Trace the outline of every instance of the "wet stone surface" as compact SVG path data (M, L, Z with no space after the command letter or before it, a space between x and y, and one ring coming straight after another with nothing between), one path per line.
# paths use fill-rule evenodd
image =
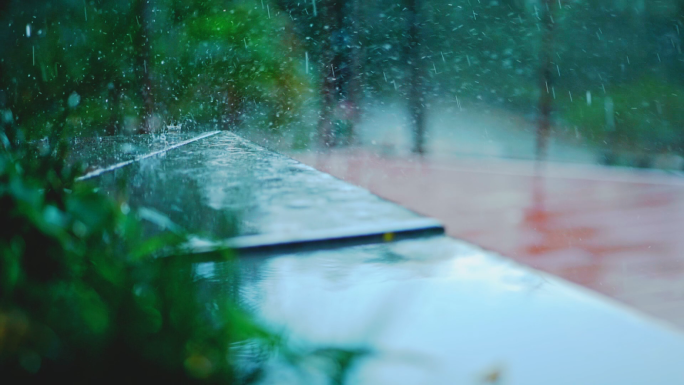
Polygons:
M183 228L216 239L227 240L230 246L243 249L255 249L309 244L313 242L329 243L359 240L359 242L391 240L400 237L442 233L443 229L439 223L382 199L363 189L353 186L282 155L277 154L245 140L231 133L221 132L118 168L89 179L112 195L128 190L131 205L148 208L164 215ZM193 246L199 251L216 247L215 243L198 239Z
M369 352L350 371L347 384L475 384L542 385L678 383L684 376L684 368L679 363L684 347L684 337L677 331L664 327L576 286L463 242L442 236L317 251L285 253L271 257L239 259L239 279L234 279L231 273L234 265L224 262L198 263L194 268L199 283L208 286L217 297L232 296L274 330L279 330L292 345L311 348L335 347ZM326 384L318 375L275 363L265 383Z

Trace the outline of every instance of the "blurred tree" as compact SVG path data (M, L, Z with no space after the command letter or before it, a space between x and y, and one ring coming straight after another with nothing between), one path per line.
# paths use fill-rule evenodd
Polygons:
M323 66L322 72L321 91L322 105L318 125L318 130L322 146L329 147L341 144L348 144L353 141L354 127L358 114L358 102L359 54L360 48L358 39L359 11L360 4L358 0L331 0L319 2L316 12L326 27L320 51L321 62Z
M11 111L13 125L22 128L29 139L41 138L51 131L64 106L59 103L66 95L78 107L69 110L65 128L71 135L149 132L183 120L189 124L211 123L224 128L234 128L250 105L255 115L264 115L263 126L273 129L300 116L299 106L305 95L306 81L293 54L298 50L290 32L287 16L269 5L263 11L252 2L242 1L227 3L221 0L192 1L154 0L77 2L69 0L58 0L52 2L14 1L4 4L6 11L1 16L0 36L8 43L1 62L0 88L5 96L4 109Z
M175 0L166 3L159 11L167 27L166 33L159 36L154 56L153 66L159 79L158 104L166 120L170 122L179 121L212 123L223 129L234 129L248 115L265 129L275 130L280 126L301 116L301 102L307 95L308 83L301 60L304 56L294 39L287 16L265 0L263 7L247 1L226 3L220 0L186 2Z
M540 20L543 28L540 55L541 59L540 68L539 91L540 96L539 103L539 114L537 132L536 154L537 160L541 161L546 160L546 154L548 143L549 132L551 124L551 114L553 101L552 92L554 84L552 75L553 35L555 21L554 16L555 3L550 0L542 0L541 13Z
M423 61L421 55L421 48L423 43L421 33L422 29L420 0L408 0L407 5L407 21L408 33L407 56L407 63L409 67L408 101L409 115L414 142L412 151L421 155L425 153L425 90L423 84L424 80L423 67Z
M684 89L682 42L682 1L598 0L507 0L487 1L447 0L394 2L390 1L324 0L301 2L294 0L257 1L191 0L166 0L119 2L112 0L43 2L34 0L4 2L0 37L6 42L0 64L3 115L32 139L45 137L65 106L52 101L72 95L79 108L71 109L64 129L74 134L136 132L142 127L201 123L228 129L249 123L273 134L281 127L301 126L318 133L323 143L340 145L353 140L355 123L366 107L387 102L404 106L415 152L424 151L425 111L449 108L464 111L502 109L528 117L540 130L538 149L549 135L577 140L603 152L617 142L595 132L609 128L604 117L600 127L575 125L575 116L604 103L603 98L612 97L620 114L619 96L612 94L650 78ZM672 116L644 114L634 120L651 121L655 131L678 125ZM633 133L618 116L614 130L616 138ZM680 152L684 139L675 139L668 151ZM554 15L551 25L546 17L546 5ZM655 106L657 100L640 100ZM626 106L638 112L640 106ZM546 43L552 34L551 49Z
M135 55L136 79L139 85L141 98L143 102L142 124L139 131L144 132L151 132L160 129L155 124L154 114L155 112L155 106L151 72L152 65L151 54L152 50L151 45L153 39L150 38L152 34L152 9L154 9L154 0L134 0L133 5L133 15L136 21L133 32L134 37L133 42L135 50Z

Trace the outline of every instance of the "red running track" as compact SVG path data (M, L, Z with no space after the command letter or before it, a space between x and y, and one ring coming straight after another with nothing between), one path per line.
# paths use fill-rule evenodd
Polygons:
M417 158L384 158L359 150L321 154L295 154L296 159L428 216L437 218L445 224L448 234L503 254L520 262L567 279L607 295L652 315L684 328L684 177L657 171L557 164L536 165L532 162L484 159L421 160Z

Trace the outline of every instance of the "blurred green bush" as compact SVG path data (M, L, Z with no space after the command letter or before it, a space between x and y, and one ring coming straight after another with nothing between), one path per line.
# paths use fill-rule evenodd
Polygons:
M248 382L259 373L258 361L250 373L237 373L234 344L247 341L267 349L275 343L275 337L256 325L226 297L200 300L200 287L194 283L191 265L178 251L187 236L180 230L164 232L152 238L143 238L138 213L123 201L114 201L100 194L90 185L73 180L82 170L64 163L67 141L59 141L41 155L11 147L5 133L0 133L0 226L4 229L0 234L0 380L4 383L45 383L63 380L69 383L145 383L152 381L171 383L219 383ZM215 258L230 259L230 252L222 252Z
M682 153L682 127L684 127L684 111L681 99L684 95L684 89L677 84L658 77L643 77L633 82L613 87L607 95L594 95L589 101L583 97L574 103L560 106L560 117L568 123L577 127L580 133L593 144L610 147L615 152L628 152L640 154Z
M309 88L304 70L296 58L304 57L291 33L288 17L267 1L260 6L248 1L227 2L216 0L137 0L124 2L112 0L88 1L57 0L53 1L11 1L0 4L0 38L3 42L3 56L0 63L0 120L9 120L22 128L28 140L39 139L50 134L65 111L61 102L67 97L77 108L69 109L65 129L70 136L116 134L159 130L167 126L210 124L216 128L231 129L240 123L245 113L261 116L261 126L274 130L299 118L300 106Z

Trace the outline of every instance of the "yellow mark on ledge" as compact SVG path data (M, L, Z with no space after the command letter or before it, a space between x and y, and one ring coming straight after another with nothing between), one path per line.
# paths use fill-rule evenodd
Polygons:
M394 233L390 232L388 233L384 233L383 235L383 239L385 242L389 242L393 241L394 237Z

